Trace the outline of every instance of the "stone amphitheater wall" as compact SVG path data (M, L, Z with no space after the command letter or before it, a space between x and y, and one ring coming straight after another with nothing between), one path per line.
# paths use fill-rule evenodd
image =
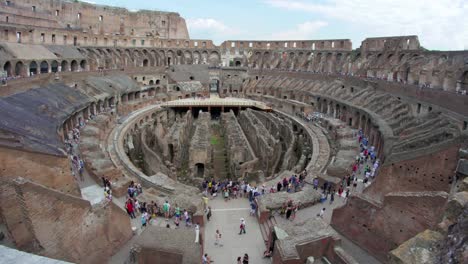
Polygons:
M21 249L31 250L45 256L75 262L97 263L107 260L121 246L131 238L132 234L129 219L125 212L112 203L107 203L92 207L89 202L75 196L65 194L31 182L18 179L16 182L2 184L2 204L1 202L2 212L9 212L2 215L14 240ZM11 213L19 210L16 215ZM58 216L57 211L61 212Z

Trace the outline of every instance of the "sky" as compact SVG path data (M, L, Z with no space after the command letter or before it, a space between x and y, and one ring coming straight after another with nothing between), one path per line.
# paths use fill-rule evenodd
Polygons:
M133 10L143 9L178 12L186 20L191 39L212 39L217 45L226 40L306 40L329 39L351 39L354 48L358 48L363 40L368 37L396 36L407 35L417 35L422 46L430 50L468 50L468 0L240 0L234 1L216 0L87 0L87 2L123 7Z

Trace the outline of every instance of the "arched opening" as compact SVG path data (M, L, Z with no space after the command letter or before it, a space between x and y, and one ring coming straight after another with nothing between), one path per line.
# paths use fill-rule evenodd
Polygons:
M158 79L157 79L155 84L158 85L160 84L160 80Z
M76 60L73 60L71 63L71 71L77 71L78 69L78 64Z
M149 85L154 85L154 81L152 80L150 80L149 83Z
M96 115L96 106L95 102L92 102L90 106L90 111L91 115Z
M58 72L58 62L55 60L51 62L51 72L55 73Z
M18 76L23 76L24 72L24 64L20 61L16 63L15 68L15 75Z
M12 67L10 62L8 60L4 65L3 69L6 73L8 78L9 77L10 77L12 73L11 70L13 69L11 69Z
M65 60L61 62L61 69L62 73L64 71L69 71L69 66L68 61Z
M40 73L48 73L49 67L48 63L46 61L42 61L40 65Z
M170 66L171 64L171 58L169 58L171 57L167 58L167 65Z
M202 163L196 163L195 166L196 177L201 178L203 178L205 170L204 164Z
M168 144L169 157L169 161L172 163L173 162L174 154L174 149L173 144Z
M37 63L34 61L33 61L30 63L29 70L30 75L34 75L37 74L38 70L37 67Z
M82 60L80 63L80 67L82 70L86 70L87 64L86 60Z
M468 71L465 71L462 76L461 83L461 89L464 90L468 90Z
M237 60L235 63L236 68L237 67L241 67L241 61Z
M144 59L143 62L143 67L148 67L149 66L149 62L148 59Z
M103 110L103 101L101 100L99 100L97 104L96 111L97 109L97 113L101 113Z

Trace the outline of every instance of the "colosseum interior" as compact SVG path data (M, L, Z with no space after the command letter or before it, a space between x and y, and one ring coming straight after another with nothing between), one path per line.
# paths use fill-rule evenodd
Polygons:
M201 263L205 253L217 261L242 239L251 256L251 263L468 263L468 139L468 51L430 51L421 47L417 36L367 38L356 46L348 39L282 41L254 40L225 41L218 46L208 39L191 39L184 19L176 12L136 11L75 1L9 0L0 2L0 110L0 256L7 263ZM213 221L223 221L221 212L236 212L231 203L255 210L247 219L247 236L230 236L228 228L224 227L224 247L213 248ZM166 201L178 209L186 211L193 226L186 228L184 212L177 229L170 210L170 221L165 221L163 205ZM213 218L207 219L204 196L208 192ZM235 215L233 233L238 232L239 218ZM227 202L222 201L225 187L230 193ZM327 218L317 212L325 206ZM132 209L137 214L135 220L128 214ZM288 221L293 210L296 220ZM264 251L272 255L262 260ZM218 188L219 197L211 195Z

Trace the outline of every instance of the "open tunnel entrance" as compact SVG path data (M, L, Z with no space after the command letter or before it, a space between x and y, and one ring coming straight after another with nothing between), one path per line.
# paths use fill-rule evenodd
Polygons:
M203 163L196 163L195 166L196 177L203 178L205 170L205 167Z

